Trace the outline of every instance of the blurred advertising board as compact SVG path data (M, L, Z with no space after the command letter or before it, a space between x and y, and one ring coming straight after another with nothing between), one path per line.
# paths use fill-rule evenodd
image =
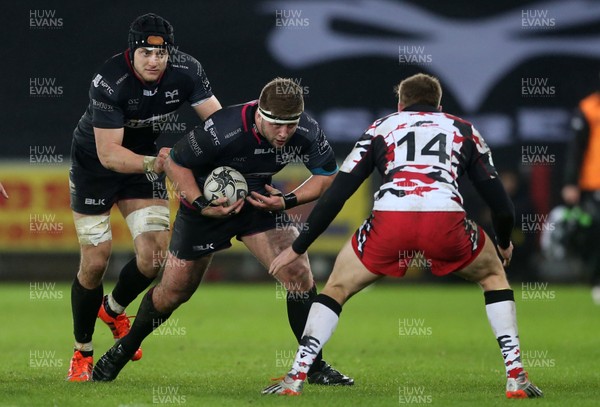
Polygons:
M78 252L78 243L69 204L69 184L68 180L69 168L67 164L47 165L32 165L26 161L0 164L0 180L10 196L8 200L0 198L0 252ZM371 207L370 183L365 182L354 196L347 202L342 211L328 229L311 248L311 252L335 255L345 242L366 217ZM133 246L127 225L117 208L113 207L111 218L113 241L113 251L133 251ZM310 173L301 165L289 165L274 178L275 186L286 192L290 191L303 182ZM294 208L281 217L277 227L285 228L294 227L301 229L305 226L304 222L314 204L312 203ZM171 210L171 220L174 220L178 205L174 192L169 183L169 194ZM244 250L243 245L234 238L232 251L237 252Z

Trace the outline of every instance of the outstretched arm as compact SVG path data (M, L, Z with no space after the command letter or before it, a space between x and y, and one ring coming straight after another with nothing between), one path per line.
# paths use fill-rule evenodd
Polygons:
M266 196L254 191L253 190L247 198L248 202L257 208L268 211L289 209L295 206L311 202L319 198L329 187L334 181L336 174L330 175L313 175L309 178L297 188L285 196L282 192L268 185L264 185L270 196ZM292 198L291 194L295 195Z
M493 227L496 237L497 248L499 253L503 260L503 266L509 266L512 256L513 246L510 240L515 220L515 211L514 206L510 198L506 192L500 180L496 177L485 181L474 183L475 188L491 210Z
M306 223L307 225L289 248L285 249L281 254L274 259L270 266L269 273L275 275L285 266L289 264L306 251L311 244L326 230L329 225L341 210L347 200L358 188L365 179L362 177L358 177L349 173L339 172L329 189L324 193L317 204L310 213Z

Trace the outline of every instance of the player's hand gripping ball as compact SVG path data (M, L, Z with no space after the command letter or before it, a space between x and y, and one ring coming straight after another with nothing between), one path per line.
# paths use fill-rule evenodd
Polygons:
M224 197L228 198L227 207L240 199L244 199L248 193L248 188L246 180L240 172L228 166L222 166L216 168L210 173L205 182L203 192L205 198L210 201Z

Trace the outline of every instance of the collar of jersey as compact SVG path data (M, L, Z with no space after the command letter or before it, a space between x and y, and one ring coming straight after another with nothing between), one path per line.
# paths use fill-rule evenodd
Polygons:
M243 129L245 133L251 132L258 143L260 144L262 141L261 137L256 130L256 125L254 121L254 115L256 110L258 106L258 100L254 100L243 105L242 109L241 114Z
M414 104L404 108L402 111L426 112L438 112L439 114L439 110L435 107L430 105L422 104Z

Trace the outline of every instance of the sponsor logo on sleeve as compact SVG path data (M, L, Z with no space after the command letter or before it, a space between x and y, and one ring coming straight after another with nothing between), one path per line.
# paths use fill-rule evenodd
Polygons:
M101 88L106 91L109 95L113 95L114 91L110 85L103 79L102 75L98 74L97 74L93 81L92 81L95 88Z
M188 134L188 142L195 156L199 156L202 154L202 150L199 145L196 139L195 134L196 133L192 132Z
M95 99L92 99L92 105L93 109L106 112L111 112L115 109L114 108L113 106L107 103L99 101Z
M116 81L116 85L120 85L129 75L129 73L127 73L125 74Z
M225 133L224 139L227 139L236 135L242 132L242 128L238 128L234 130L226 134Z

